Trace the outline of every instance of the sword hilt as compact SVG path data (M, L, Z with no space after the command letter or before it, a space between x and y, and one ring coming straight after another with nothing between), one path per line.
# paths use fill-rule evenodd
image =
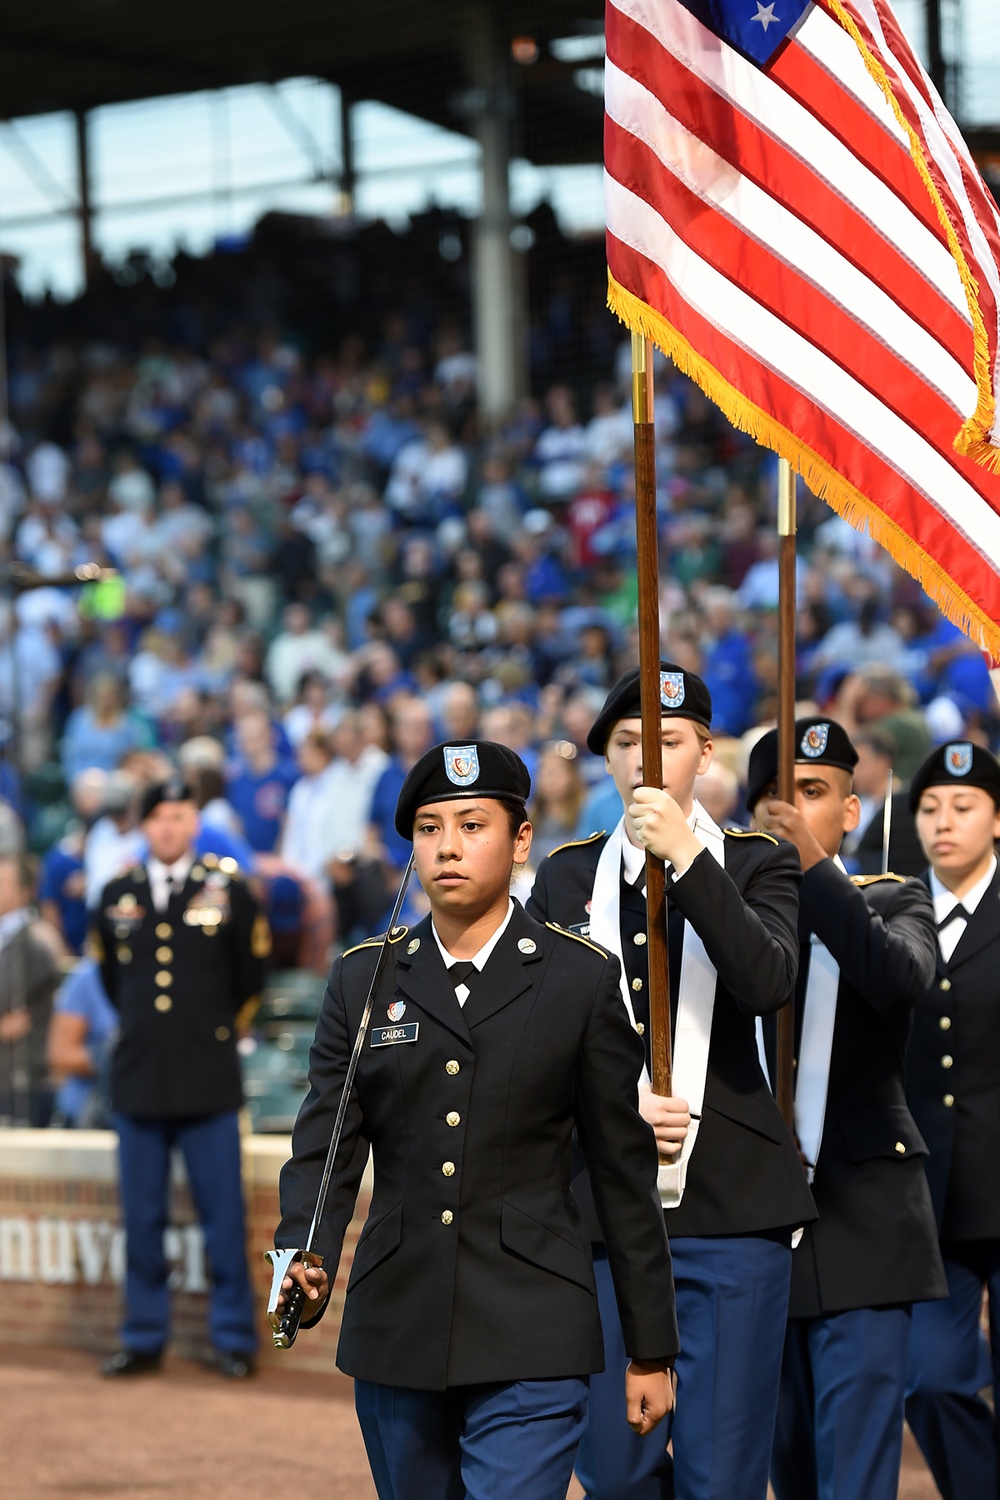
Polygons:
M272 1279L267 1311L268 1321L271 1328L274 1347L282 1349L290 1348L298 1333L306 1301L306 1293L298 1283L294 1283L291 1292L283 1293L283 1283L293 1263L301 1263L307 1267L322 1266L323 1257L313 1252L299 1249L283 1249L264 1252L264 1258L272 1265ZM283 1309L278 1311L278 1300L284 1297Z

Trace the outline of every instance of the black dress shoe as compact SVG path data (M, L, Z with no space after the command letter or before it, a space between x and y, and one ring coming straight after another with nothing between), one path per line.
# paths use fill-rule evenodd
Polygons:
M125 1348L123 1348L106 1359L101 1366L101 1374L107 1377L133 1376L158 1370L161 1365L161 1354L149 1355Z
M229 1379L245 1379L251 1377L255 1372L254 1360L252 1355L238 1351L216 1351L215 1366L219 1373Z

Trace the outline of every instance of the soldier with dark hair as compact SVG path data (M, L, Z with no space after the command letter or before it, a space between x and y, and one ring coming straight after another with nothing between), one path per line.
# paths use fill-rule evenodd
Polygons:
M937 928L936 972L918 1002L907 1060L907 1091L915 1119L929 1147L927 1171L947 1277L948 1299L914 1309L906 1417L944 1500L992 1500L1000 1488L996 1410L1000 1394L1000 1195L996 1188L1000 1150L1000 878L995 842L1000 838L1000 765L989 751L964 740L939 747L918 769L910 788L910 804L929 867L923 877L929 889ZM989 1305L989 1341L982 1333L984 1294ZM992 1386L992 1404L981 1394Z
M677 1348L669 1249L657 1197L655 1140L635 1107L643 1051L618 997L619 964L597 945L531 918L508 895L513 868L527 859L532 832L524 810L531 782L521 758L501 744L483 741L433 747L411 767L398 798L394 828L413 848L416 871L432 910L415 928L394 928L345 1120L333 1189L316 1242L325 1264L308 1270L297 1261L283 1284L279 1315L295 1280L306 1289L315 1322L325 1307L370 1145L374 1158L374 1194L348 1282L338 1354L339 1367L354 1377L358 1413L380 1500L444 1500L473 1493L504 1500L565 1500L587 1407L588 1377L604 1363L590 1251L567 1188L574 1126L588 1159L630 1363L619 1372L620 1422L642 1435L651 1431L673 1402L670 1370ZM310 1091L293 1133L293 1155L282 1174L278 1246L302 1245L312 1215L344 1080L383 939L350 950L334 965L311 1056Z

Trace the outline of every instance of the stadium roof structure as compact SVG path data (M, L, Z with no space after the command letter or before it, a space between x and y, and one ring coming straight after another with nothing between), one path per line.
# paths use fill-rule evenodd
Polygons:
M519 97L513 151L541 165L598 160L601 152L601 100L576 82L577 65L550 54L546 43L561 37L602 33L603 0L411 0L286 0L278 5L259 0L67 0L0 0L0 119L60 110L86 111L99 106L166 95L314 75L339 85L351 100L376 99L455 130L470 130L462 100L475 81L469 66L469 38L475 28L491 28L498 55L509 56L512 38L525 35L539 42L538 62L510 70Z

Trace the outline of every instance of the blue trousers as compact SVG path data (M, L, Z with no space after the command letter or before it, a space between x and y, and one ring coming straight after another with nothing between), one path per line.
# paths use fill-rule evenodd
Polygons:
M765 1500L789 1293L791 1252L786 1239L763 1236L708 1237L671 1240L681 1351L677 1361L677 1396L674 1416L645 1437L636 1436L625 1422L624 1379L627 1359L610 1272L603 1247L595 1246L595 1268L605 1344L606 1372L592 1377L588 1422L575 1469L589 1500L750 1500ZM665 1451L672 1438L673 1460Z
M356 1380L355 1387L356 1408L379 1500L565 1500L587 1408L586 1378L527 1381L459 1387L440 1392L416 1390Z
M997 1425L994 1414L979 1392L991 1384L1000 1407L1000 1240L942 1244L949 1291L948 1299L915 1306L905 1416L944 1500L995 1500L1000 1490ZM980 1322L984 1289L989 1296L990 1345L983 1339Z
M126 1236L125 1317L121 1332L124 1347L151 1356L163 1350L169 1336L169 1269L164 1250L164 1233L168 1225L170 1155L174 1146L182 1151L195 1205L205 1236L212 1283L209 1304L209 1330L215 1349L251 1354L257 1343L247 1260L237 1113L231 1112L193 1119L147 1120L117 1114L113 1121L119 1136L120 1193Z
M911 1324L910 1306L845 1311L825 1318L791 1320L787 1327L771 1474L777 1500L897 1500L902 1449L905 1393Z

